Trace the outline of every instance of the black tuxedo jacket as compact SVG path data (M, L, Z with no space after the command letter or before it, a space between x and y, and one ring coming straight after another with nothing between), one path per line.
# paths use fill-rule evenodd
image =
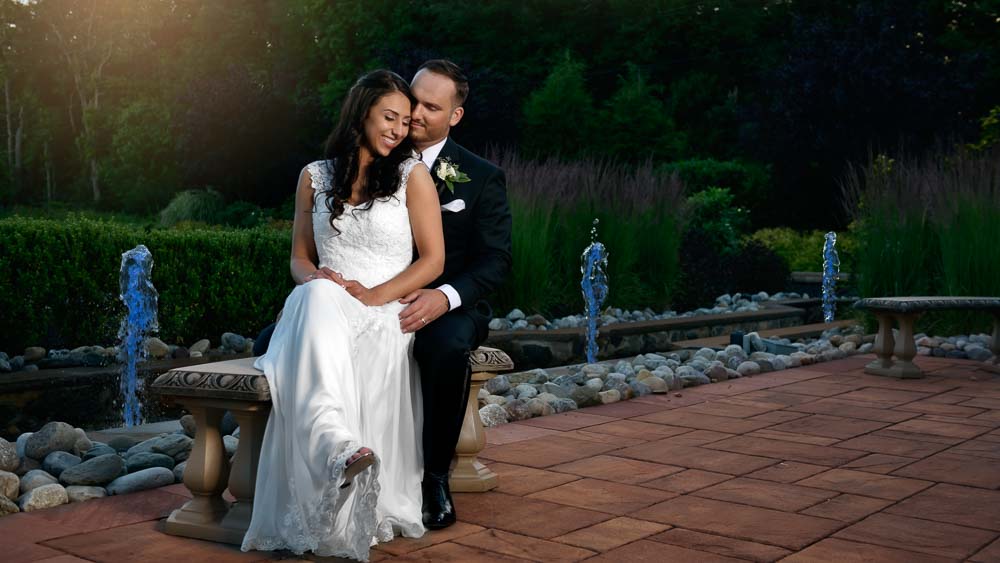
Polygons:
M437 188L442 207L458 199L465 200L465 209L455 212L442 209L442 219L446 253L444 273L427 287L434 287L449 283L461 297L462 307L486 317L484 322L489 323L490 309L484 306L484 298L501 285L512 266L511 215L506 193L505 173L499 168L469 151L449 138L443 147L430 172ZM469 177L470 182L454 183L454 194L437 175L438 164L443 160L448 160Z

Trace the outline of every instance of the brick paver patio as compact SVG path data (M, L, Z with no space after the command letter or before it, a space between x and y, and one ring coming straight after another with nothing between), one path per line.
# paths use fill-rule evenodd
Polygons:
M978 369L972 361L917 358L929 377L903 381L866 375L859 368L873 356L857 357L505 425L488 431L489 445L481 457L500 475L500 488L490 493L456 495L460 523L417 540L398 540L374 550L373 561L694 561L1000 561L1000 378ZM178 486L0 518L0 558L4 561L210 561L214 562L295 559L292 554L242 553L230 546L163 535L162 519L186 500L186 489Z

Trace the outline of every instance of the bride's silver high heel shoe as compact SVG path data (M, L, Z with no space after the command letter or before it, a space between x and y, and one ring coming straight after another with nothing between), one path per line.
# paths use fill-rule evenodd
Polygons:
M360 472L372 466L375 460L374 452L369 451L360 455L351 462L346 465L344 474L345 482L341 485L341 489L349 487Z

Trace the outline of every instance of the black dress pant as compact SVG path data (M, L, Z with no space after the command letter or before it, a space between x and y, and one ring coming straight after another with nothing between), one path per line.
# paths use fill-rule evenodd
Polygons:
M445 314L417 332L414 353L420 369L423 399L423 451L425 471L439 474L448 473L462 427L469 393L469 353L485 339L485 331L477 325L483 324L481 319L476 319L477 311L459 308Z

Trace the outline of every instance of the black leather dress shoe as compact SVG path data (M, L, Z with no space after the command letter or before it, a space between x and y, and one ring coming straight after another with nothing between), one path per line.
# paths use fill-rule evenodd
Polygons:
M433 530L445 528L455 523L456 516L448 484L448 473L441 474L425 472L422 488L423 498L423 522L426 528Z

